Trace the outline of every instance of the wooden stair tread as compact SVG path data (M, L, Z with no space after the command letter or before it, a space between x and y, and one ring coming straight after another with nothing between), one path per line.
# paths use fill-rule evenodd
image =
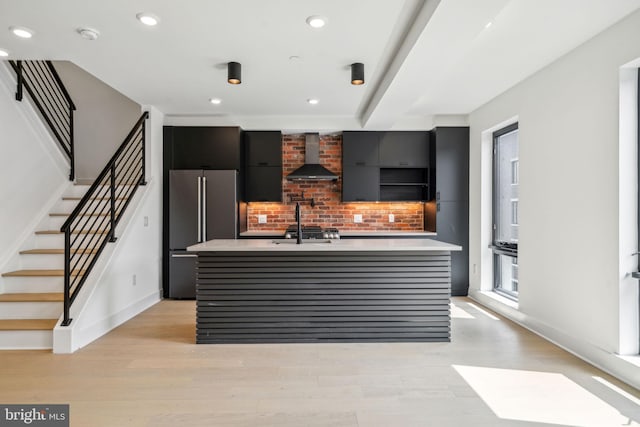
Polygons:
M72 234L106 234L109 232L106 230L77 230L72 232ZM62 231L58 230L40 230L35 232L36 235L47 235L60 234L64 234Z
M53 329L57 323L57 319L0 319L0 329L5 331L10 330L53 330Z
M0 294L0 302L60 302L64 301L64 295L61 291L60 293L12 293Z
M37 255L35 254L44 255L64 255L64 249L60 248L51 248L47 249L43 248L44 249L33 249L25 250L18 253L22 254L26 254ZM96 254L98 250L94 249L71 249L72 253L77 254L79 253L84 254Z
M5 273L2 274L3 277L50 277L48 276L57 277L64 277L64 270L60 269L26 269L24 270L18 270ZM80 274L84 274L86 270L74 270L71 274L72 276L76 276Z

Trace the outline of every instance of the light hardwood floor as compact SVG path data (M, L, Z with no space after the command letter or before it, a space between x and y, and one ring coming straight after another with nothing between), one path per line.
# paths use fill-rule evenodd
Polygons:
M46 351L0 351L0 404L70 403L72 427L168 426L397 426L472 427L503 426L582 426L597 427L640 425L640 396L638 392L509 321L494 316L465 298L454 298L452 343L194 345L195 302L165 300L73 355L56 355Z

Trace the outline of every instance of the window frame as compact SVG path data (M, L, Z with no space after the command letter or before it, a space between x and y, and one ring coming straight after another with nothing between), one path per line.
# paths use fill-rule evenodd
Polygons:
M518 301L518 291L512 291L503 287L501 264L502 257L510 257L512 265L518 265L518 246L517 242L496 242L498 211L499 213L498 179L497 145L501 137L515 131L519 131L519 123L515 122L498 130L493 133L492 146L492 238L491 248L493 253L493 279L492 290L497 293L516 302ZM512 177L510 181L510 185L519 185L519 138L518 141L518 157L511 159L511 171L513 174L514 160L516 164L517 177ZM511 247L506 248L500 243L515 243L515 248Z

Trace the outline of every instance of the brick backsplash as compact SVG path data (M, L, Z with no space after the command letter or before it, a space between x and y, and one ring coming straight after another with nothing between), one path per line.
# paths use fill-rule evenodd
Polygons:
M249 231L282 231L290 224L295 223L295 202L290 202L290 195L304 193L304 199L314 199L316 207L311 207L308 202L302 204L302 223L306 225L319 225L325 227L335 227L343 231L422 231L424 226L424 213L423 204L419 202L403 203L395 202L341 203L342 178L335 181L289 181L285 177L304 163L304 134L283 135L283 203L249 202L247 210ZM320 163L332 172L342 177L342 135L320 135ZM362 214L363 223L353 223L354 214ZM267 224L258 224L258 215L267 215ZM394 214L394 223L388 223L388 214Z

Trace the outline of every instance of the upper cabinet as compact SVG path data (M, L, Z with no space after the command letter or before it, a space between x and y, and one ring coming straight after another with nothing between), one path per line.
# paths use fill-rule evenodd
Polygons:
M434 140L435 158L433 164L433 169L435 169L435 199L439 201L449 201L468 200L469 186L469 127L437 127L431 132Z
M396 131L383 132L352 131L343 133L343 201L425 201L430 199L429 182L429 162L430 140L428 132Z
M245 172L245 199L249 202L282 202L282 136L280 131L244 131L246 168Z
M345 131L343 134L343 166L379 166L379 150L380 132L354 131Z
M429 164L429 133L420 131L391 131L387 132L380 132L379 159L379 163L381 167L396 167L427 168Z
M169 153L165 152L165 158L168 162L168 169L210 169L241 170L242 163L241 131L239 127L188 127L164 126L164 135L165 150L169 149Z
M280 131L246 131L244 134L245 140L246 160L248 166L282 166L282 135Z

